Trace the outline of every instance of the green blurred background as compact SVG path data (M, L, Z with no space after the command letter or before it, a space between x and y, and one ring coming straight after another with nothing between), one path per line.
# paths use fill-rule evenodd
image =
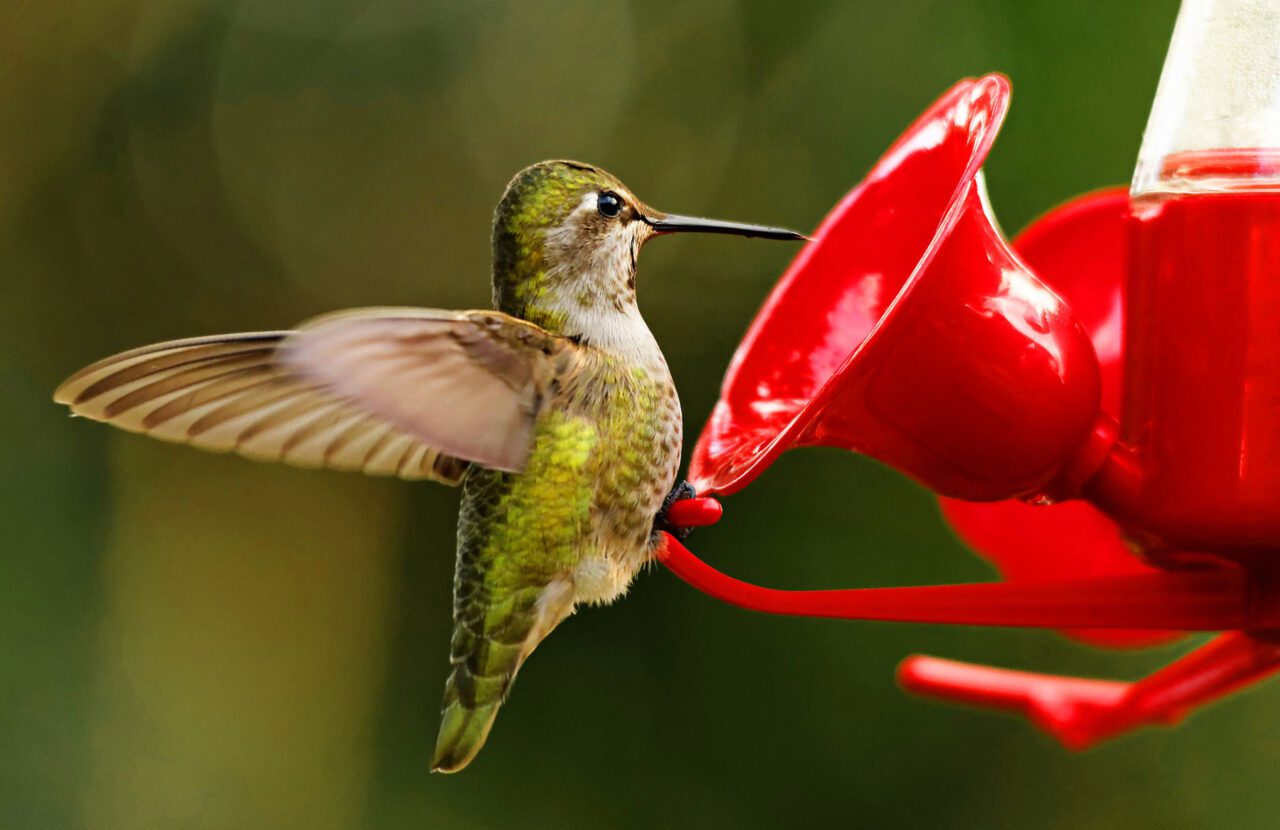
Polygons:
M769 827L783 825L1130 828L1274 826L1280 714L1274 690L1246 695L1170 731L1146 731L1085 755L1070 755L1020 721L911 700L894 688L893 665L912 650L1044 670L1136 677L1178 650L1119 655L1078 648L1049 633L771 619L725 607L650 569L617 607L584 610L549 639L527 666L485 752L459 777L428 775L446 663L456 493L451 489L273 467L156 443L68 417L48 400L57 381L91 359L149 341L210 332L281 327L322 311L368 303L468 307L488 304L489 214L510 174L541 157L582 157L615 171L645 199L667 210L810 228L927 103L961 76L1001 69L1014 80L1014 108L987 167L993 203L1011 232L1065 196L1128 178L1175 13L1175 2L687 2L682 4L391 0L2 0L0 7L0 533L0 825L7 827ZM696 550L744 577L790 587L984 580L991 572L950 537L927 492L867 460L827 450L791 453L728 505L725 522L694 537ZM701 427L737 339L794 248L708 237L667 239L645 249L640 301L679 382L691 436Z

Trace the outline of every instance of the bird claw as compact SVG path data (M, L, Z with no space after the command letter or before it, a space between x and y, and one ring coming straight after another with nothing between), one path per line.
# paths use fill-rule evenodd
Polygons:
M682 479L675 484L664 500L662 505L655 518L654 523L653 533L666 532L681 541L686 540L694 528L691 526L684 526L672 524L669 517L669 513L672 506L679 501L696 498L696 490L688 481Z

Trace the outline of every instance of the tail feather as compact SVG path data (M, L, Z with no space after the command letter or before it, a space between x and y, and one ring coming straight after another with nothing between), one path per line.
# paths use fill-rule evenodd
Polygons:
M482 622L461 614L456 616L452 647L454 668L446 684L439 732L431 766L433 772L454 773L466 767L483 746L519 668L545 636L573 610L573 589L570 581L559 579L544 587L530 603L517 602L489 609ZM518 638L508 639L518 631Z
M466 767L474 758L486 741L502 702L501 698L469 709L457 701L447 704L443 709L440 729L431 766L432 772L455 773Z

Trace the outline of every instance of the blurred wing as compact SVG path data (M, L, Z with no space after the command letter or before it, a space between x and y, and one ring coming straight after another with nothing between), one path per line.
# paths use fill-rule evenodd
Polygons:
M450 454L498 470L521 471L529 454L532 428L554 375L579 353L573 342L498 311L453 312L424 309L381 308L344 312L311 320L284 342L280 362L303 377L391 421L402 431Z
M391 421L319 387L279 363L279 347L292 332L267 332L187 339L144 347L104 359L75 374L59 387L53 399L72 408L72 413L165 440L217 451L232 451L252 459L282 461L299 467L319 467L457 484L468 464L395 427Z

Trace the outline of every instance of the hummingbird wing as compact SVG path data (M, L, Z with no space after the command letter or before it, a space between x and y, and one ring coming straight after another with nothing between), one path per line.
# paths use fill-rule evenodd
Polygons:
M329 314L304 324L281 348L281 362L309 380L389 420L402 431L449 454L499 471L521 472L529 454L534 423L556 374L572 361L579 349L573 342L509 315L493 311L445 311L411 308L373 308Z
M300 377L278 361L280 346L292 332L282 331L191 338L138 348L98 361L67 379L56 391L53 399L72 408L72 413L164 440L222 452L232 451L255 460L283 461L299 467L318 467L456 484L469 465L397 429L387 420Z
M165 440L262 460L457 484L472 460L513 472L521 469L528 453L529 435L550 372L548 356L573 348L571 343L532 325L495 312L451 312L411 309L377 309L331 315L306 324L301 330L236 334L186 339L142 347L101 360L73 375L58 388L53 398L79 415Z

